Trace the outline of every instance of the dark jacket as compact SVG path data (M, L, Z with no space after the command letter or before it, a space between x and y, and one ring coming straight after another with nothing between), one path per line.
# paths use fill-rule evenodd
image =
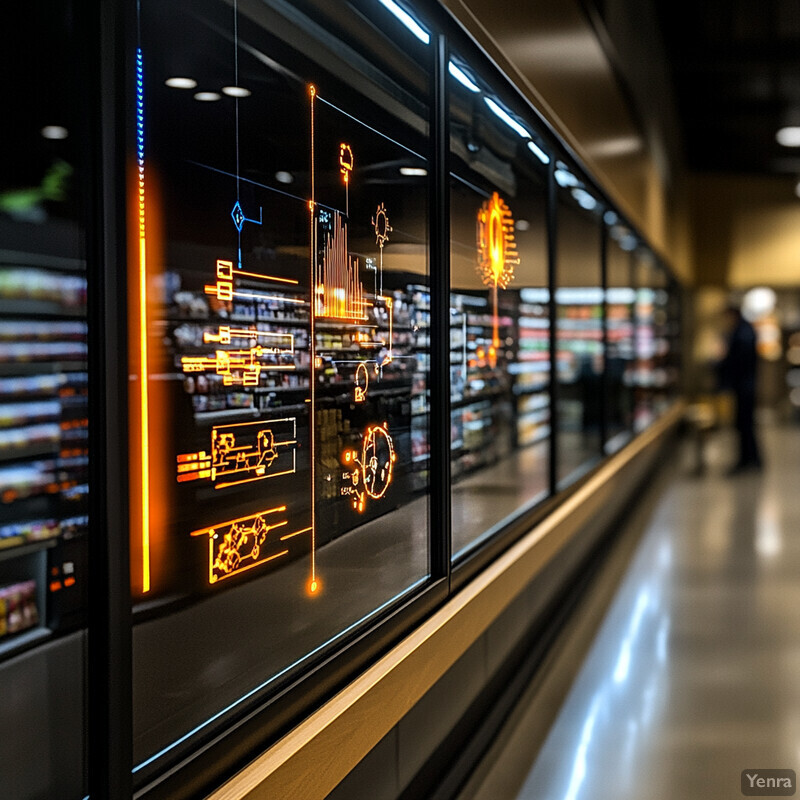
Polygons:
M744 318L740 318L729 338L727 354L718 366L718 373L720 388L730 390L739 395L754 395L756 386L756 367L757 363L756 334L754 327Z

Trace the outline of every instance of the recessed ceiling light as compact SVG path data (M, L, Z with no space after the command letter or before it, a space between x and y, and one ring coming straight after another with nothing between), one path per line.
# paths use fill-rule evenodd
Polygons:
M197 81L191 78L185 77L170 77L165 82L166 85L172 88L183 89L191 89L197 87Z
M221 95L215 92L203 91L205 92L199 92L194 94L194 99L203 102L210 102L217 101L221 99Z
M41 134L43 138L54 140L62 140L68 137L68 131L65 127L57 125L49 125L41 128Z
M518 219L515 223L515 228L520 231L528 231L530 228L530 222L525 219Z
M279 183L286 184L291 184L294 180L293 176L290 172L286 171L279 171L275 173L275 178Z
M404 176L421 176L419 177L427 176L428 172L425 168L413 167L401 167L399 170L400 174Z
M220 90L227 95L233 97L246 97L251 95L251 91L249 89L239 86L225 86Z
M788 147L800 147L800 126L788 126L780 129L776 135L776 139L780 145Z

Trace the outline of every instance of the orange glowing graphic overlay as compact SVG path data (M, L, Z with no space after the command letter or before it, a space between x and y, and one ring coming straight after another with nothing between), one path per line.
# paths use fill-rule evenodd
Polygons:
M262 292L246 292L234 287L234 278L233 263L229 261L217 260L216 265L217 283L204 286L205 293L214 296L220 301L229 302L235 297L269 300L292 304L303 304L305 301L284 296L277 296L266 294ZM269 281L275 281L296 284L297 281L265 275L237 270L234 276L239 277L244 276Z
M223 378L223 384L227 386L238 385L255 387L259 385L262 371L267 370L292 370L296 369L295 365L272 364L264 365L259 359L270 354L270 349L258 345L246 350L217 350L213 356L189 357L181 357L182 370L186 373L193 373L213 371Z
M311 527L311 573L307 585L308 595L316 594L320 588L316 571L316 393L316 375L317 363L315 322L317 314L317 229L315 217L316 211L315 176L315 110L316 88L309 84L310 118L310 153L311 197L308 204L310 216L309 307L309 320L310 324L309 347L310 372L309 391L309 441Z
M520 261L516 246L514 231L514 222L510 208L496 191L489 200L485 201L478 212L477 225L478 271L484 284L492 287L493 299L493 338L489 353L490 365L495 366L499 346L498 301L498 287L505 289L514 277L514 270Z
M347 450L343 455L343 462L347 470L343 474L343 482L342 495L350 498L353 508L360 513L365 509L367 498L378 499L384 497L393 479L396 454L392 438L388 431L388 424L371 425L364 434L360 453L354 449Z
M283 418L266 421L220 425L212 427L210 452L202 451L177 455L177 481L182 483L191 481L206 480L215 484L215 490L289 474L296 473L297 418Z
M354 165L354 157L352 149L347 143L340 143L339 160L340 170L345 184L349 183L349 176L353 169Z
M368 304L364 297L363 286L358 273L358 259L349 255L347 227L339 213L333 212L330 232L326 235L322 263L316 270L316 316L349 320L355 322L367 319L366 308Z
M270 532L287 526L287 520L274 515L282 515L286 510L286 506L279 506L247 516L225 521L206 528L193 531L192 536L208 536L209 549L208 554L208 582L212 584L286 555L290 552L284 543L287 539L306 531L297 531L281 537L271 537Z
M280 357L294 357L294 335L260 331L254 328L236 328L229 326L219 326L215 332L204 332L204 342L225 345L233 344L234 340L251 346L228 350L219 349L210 355L181 357L181 367L184 373L216 372L222 379L225 386L241 385L251 387L259 386L263 371L289 371L297 369L294 363L280 363L275 360ZM216 265L217 284L205 285L205 293L215 296L220 301L229 302L235 297L250 297L294 303L304 302L293 298L276 297L260 293L243 292L235 288L233 265L231 261L217 260ZM235 276L244 275L265 280L278 280L272 276L237 271ZM290 283L290 279L280 279Z
M367 368L365 363L361 362L356 369L355 379L354 402L357 403L361 403L365 402L369 383L369 377Z
M351 147L345 143L340 143L339 158L340 171L342 175L345 186L346 202L346 214L349 218L349 191L350 175L354 166L354 157Z
M372 220L376 238L376 242L379 246L381 250L381 259L382 257L382 251L385 244L389 239L389 233L393 230L389 222L384 202L378 206Z

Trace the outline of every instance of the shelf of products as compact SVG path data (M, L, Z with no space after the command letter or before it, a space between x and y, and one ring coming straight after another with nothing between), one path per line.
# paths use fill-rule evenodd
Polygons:
M564 288L556 290L557 318L557 364L559 387L559 424L562 431L580 433L587 430L599 427L601 403L598 388L603 369L603 292L601 288L588 287Z
M520 290L517 323L518 328L517 339L518 346L516 363L509 366L514 378L513 392L517 397L517 445L525 446L544 440L550 435L550 328L549 313L550 291L545 288L525 288Z
M494 335L494 320L490 312L486 296L458 293L451 293L450 337L451 353L451 438L453 450L453 475L458 476L497 462L517 447L523 447L546 439L550 434L549 290L536 288L504 291L498 310L497 328L500 345L493 360L488 354Z
M492 464L511 451L512 443L512 407L510 402L512 377L508 367L514 360L516 301L512 293L504 293L498 305L498 315L495 321L486 293L450 292L450 347L452 477ZM495 330L499 344L492 355Z
M0 509L3 518L0 540L0 656L9 656L76 622L61 611L80 612L81 600L77 596L66 605L50 603L50 567L66 560L73 565L70 587L82 578L73 567L84 560L88 492L87 329L85 318L86 281L81 264L49 266L18 266L12 254L3 253L6 263L0 262ZM52 260L42 256L42 265Z

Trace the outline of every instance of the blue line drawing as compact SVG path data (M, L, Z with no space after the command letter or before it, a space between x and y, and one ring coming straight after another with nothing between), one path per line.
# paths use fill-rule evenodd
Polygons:
M231 216L238 233L238 269L242 268L241 234L245 223L250 222L261 226L263 222L263 210L259 206L259 215L258 219L247 217L242 207L238 197L231 211Z

